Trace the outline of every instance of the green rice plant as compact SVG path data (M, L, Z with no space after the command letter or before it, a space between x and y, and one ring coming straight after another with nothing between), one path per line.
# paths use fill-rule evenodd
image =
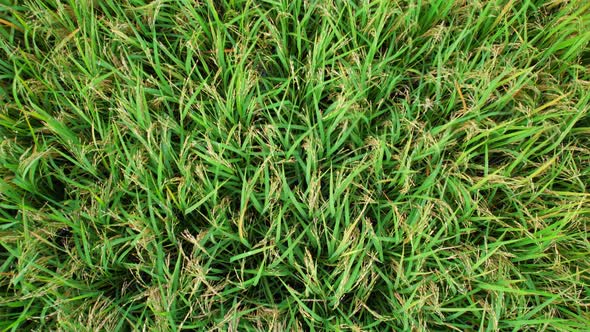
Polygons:
M196 330L409 331L581 331L590 326L590 270L588 230L590 217L590 3L580 0L478 0L474 1L410 0L219 0L0 0L0 331L43 330L74 331Z

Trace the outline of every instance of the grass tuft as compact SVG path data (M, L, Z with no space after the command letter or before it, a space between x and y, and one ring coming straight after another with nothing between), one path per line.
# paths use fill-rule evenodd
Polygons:
M155 0L0 0L0 331L42 330L89 331L159 330L331 330L580 331L590 326L590 270L588 230L590 211L590 5L585 1L496 0L454 1Z

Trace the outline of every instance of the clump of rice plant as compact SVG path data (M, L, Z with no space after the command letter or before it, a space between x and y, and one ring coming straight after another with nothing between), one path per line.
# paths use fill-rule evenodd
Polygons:
M578 331L590 327L590 267L588 231L590 220L590 6L586 1L308 0L0 0L0 331L175 331L182 330L289 331L429 331Z

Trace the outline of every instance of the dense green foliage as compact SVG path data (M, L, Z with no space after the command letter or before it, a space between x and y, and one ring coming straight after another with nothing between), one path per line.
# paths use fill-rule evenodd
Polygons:
M307 0L122 0L0 0L0 330L124 331L129 330L173 331L182 329L211 330L455 330L460 331L581 330L590 326L590 243L588 239L590 213L590 1Z

